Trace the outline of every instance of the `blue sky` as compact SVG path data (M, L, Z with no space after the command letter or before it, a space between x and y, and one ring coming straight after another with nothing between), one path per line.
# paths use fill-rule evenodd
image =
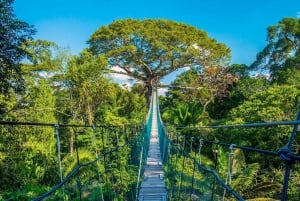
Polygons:
M14 7L15 13L18 18L34 26L37 30L36 38L53 41L62 47L68 47L73 54L78 54L83 48L87 47L86 42L92 34L101 26L110 24L115 20L128 18L139 19L160 18L167 19L189 24L207 32L210 37L214 38L219 42L225 43L231 50L232 58L231 63L238 63L250 65L255 59L256 54L266 45L266 41L267 27L276 24L284 17L291 17L296 18L300 11L300 0L249 0L247 1L239 0L134 0L15 0Z

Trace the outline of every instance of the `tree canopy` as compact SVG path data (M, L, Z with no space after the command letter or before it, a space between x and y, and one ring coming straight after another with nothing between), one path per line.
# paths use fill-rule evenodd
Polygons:
M146 97L148 102L152 92L152 87L158 83L161 78L181 68L190 67L204 68L212 65L219 66L229 61L230 57L230 49L223 44L218 42L214 39L210 38L206 32L189 25L173 21L161 19L152 19L142 20L126 19L116 21L107 26L100 27L89 39L89 49L94 54L101 54L105 55L109 62L110 72L124 74L143 82L146 89Z
M273 25L268 27L267 40L267 44L265 48L260 52L257 55L256 61L252 65L252 67L266 69L270 71L272 79L279 82L282 77L282 71L286 72L286 70L299 70L299 59L300 51L299 53L300 41L300 19L292 18L283 18L277 25Z
M18 91L23 88L22 83L22 79L20 66L19 62L24 58L25 58L27 54L25 50L21 48L22 43L23 43L29 39L31 39L31 37L35 32L32 26L25 22L21 21L14 16L12 5L14 0L1 0L0 3L0 94L7 94L11 88Z
M98 188L102 188L102 200L107 200L120 193L120 196L112 199L125 200L134 196L130 189L136 189L137 172L142 145L141 141L134 142L132 137L136 137L142 127L134 125L143 121L147 113L145 94L149 102L153 87L163 87L160 81L163 77L181 68L186 68L171 84L165 96L160 96L160 109L165 125L169 125L170 143L184 142L179 147L182 151L169 150L170 158L175 163L171 163L164 169L169 170L170 181L181 185L182 189L188 189L182 179L195 179L196 185L211 192L212 184L209 177L200 177L195 169L196 150L200 150L200 142L193 141L192 137L204 139L220 143L203 147L201 154L202 165L215 168L223 180L228 178L228 171L231 167L232 188L246 199L260 196L255 200L277 199L280 193L282 178L282 164L279 158L271 158L260 154L243 152L237 146L231 151L221 148L221 143L275 151L286 145L287 140L290 136L291 128L282 126L258 128L227 127L214 129L205 125L234 124L287 121L294 119L300 104L299 80L300 76L300 34L299 19L285 18L276 25L268 27L267 45L258 55L252 66L244 64L234 64L229 67L230 50L227 46L209 37L206 32L190 25L169 20L159 19L135 20L131 19L117 20L106 26L100 27L88 40L89 47L77 55L72 56L52 42L41 39L31 40L35 30L26 23L18 20L13 13L12 4L14 0L0 0L0 116L3 121L21 122L20 126L1 125L0 149L0 199L19 200L32 199L56 184L58 176L58 147L53 136L53 122L59 122L55 126L55 132L59 134L60 149L63 174L68 175L79 163L91 161L98 157L100 162L90 166L67 185L65 190L54 195L61 198L84 196L81 198L94 200L99 193ZM293 173L290 178L289 200L299 200L299 164L292 163ZM113 82L106 73L115 73L127 75L138 81L130 89ZM265 74L253 74L251 67L269 70L272 80ZM291 150L299 155L299 139L295 138ZM99 154L106 153L116 146L119 153L108 152L102 159ZM23 126L22 122L40 123L38 127L30 124ZM82 194L76 193L75 186L83 190ZM96 176L100 184L94 189ZM129 147L121 147L128 139ZM228 156L233 157L229 168ZM180 170L181 174L174 174L173 170ZM89 187L93 187L93 192L88 193ZM88 188L80 184L87 184Z

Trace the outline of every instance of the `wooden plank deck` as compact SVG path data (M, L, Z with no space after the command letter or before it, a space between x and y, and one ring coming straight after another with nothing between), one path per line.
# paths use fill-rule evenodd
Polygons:
M153 104L153 112L151 132L150 143L146 164L144 174L144 179L141 184L138 200L141 201L167 201L167 193L164 180L163 173L163 168L161 158L159 143L158 131L157 126L157 118L156 97L156 93L154 93Z

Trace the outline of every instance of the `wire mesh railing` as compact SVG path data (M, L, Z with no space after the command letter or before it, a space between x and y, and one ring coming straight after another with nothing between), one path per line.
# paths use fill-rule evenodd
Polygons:
M140 164L140 151L145 148L144 137L147 130L144 125L108 126L91 126L71 125L22 122L0 122L0 155L1 169L0 192L1 200L49 200L134 200L137 189L136 184L139 178L137 174Z
M0 195L2 200L136 200L149 145L149 141L153 111L153 102L149 111L147 125L129 126L90 126L36 123L24 122L0 122L0 158L1 166ZM165 179L168 191L168 200L209 200L213 201L248 200L283 200L296 201L300 199L300 166L298 126L300 122L300 115L293 121L199 127L177 128L167 131L162 122L158 111L158 126L160 149L165 172Z
M260 123L237 125L228 125L187 128L178 128L174 129L164 136L165 141L169 141L168 154L169 152L168 160L165 166L165 174L169 200L223 200L290 200L295 201L300 199L299 187L300 173L299 137L298 133L299 115L295 121Z

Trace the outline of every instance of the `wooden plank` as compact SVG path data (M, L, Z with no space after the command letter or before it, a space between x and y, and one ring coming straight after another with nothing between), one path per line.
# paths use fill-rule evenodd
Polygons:
M164 180L163 179L163 168L161 158L159 143L157 124L157 120L156 99L156 93L154 93L153 104L153 112L151 132L150 144L148 152L147 160L144 173L144 179L141 184L139 192L139 196L138 201L167 201L167 193Z

